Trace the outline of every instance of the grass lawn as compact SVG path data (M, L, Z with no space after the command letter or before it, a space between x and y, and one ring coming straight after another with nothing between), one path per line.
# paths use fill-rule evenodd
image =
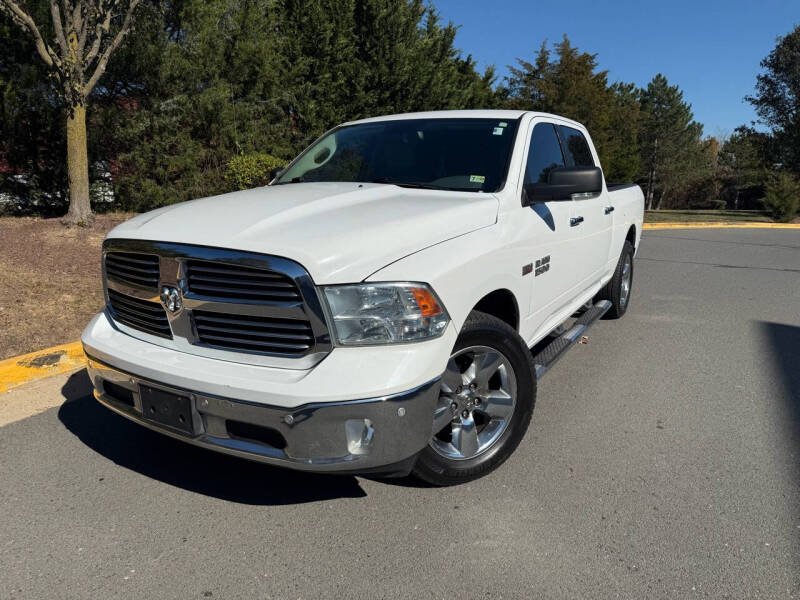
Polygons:
M132 215L123 214L97 215L94 225L87 227L66 228L56 219L20 217L0 217L0 360L21 354L76 340L91 317L103 308L103 300L100 263L101 244L106 232Z
M774 222L773 218L765 211L708 210L654 210L645 212L644 223L677 222Z

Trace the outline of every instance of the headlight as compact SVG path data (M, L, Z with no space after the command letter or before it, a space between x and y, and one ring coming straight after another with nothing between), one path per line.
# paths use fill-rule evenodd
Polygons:
M365 345L399 343L425 340L441 336L449 321L449 315L428 285L417 283L371 283L365 284L330 286L323 288L330 311L338 344L344 345Z

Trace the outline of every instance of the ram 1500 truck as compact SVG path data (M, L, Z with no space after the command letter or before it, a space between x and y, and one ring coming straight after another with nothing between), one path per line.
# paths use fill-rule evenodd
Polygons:
M167 206L136 217L110 231L103 245L102 268L106 305L81 335L97 400L113 411L157 431L211 449L280 466L312 471L414 475L434 485L458 484L488 473L510 456L526 432L534 409L537 380L600 316L621 317L629 306L635 254L643 222L643 196L637 185L608 186L588 132L578 122L537 112L480 110L404 114L345 123L323 135L264 187Z

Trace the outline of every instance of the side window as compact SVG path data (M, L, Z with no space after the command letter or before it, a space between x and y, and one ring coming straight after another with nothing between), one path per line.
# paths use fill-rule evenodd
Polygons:
M589 146L583 134L579 130L569 127L563 125L559 125L559 131L563 144L563 148L568 166L595 166Z
M524 183L547 183L549 173L554 167L564 166L564 159L554 125L549 123L538 123L533 129L525 172Z

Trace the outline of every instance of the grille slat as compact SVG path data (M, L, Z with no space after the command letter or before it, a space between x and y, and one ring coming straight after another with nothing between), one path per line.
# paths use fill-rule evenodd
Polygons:
M203 338L210 344L224 346L235 349L239 349L243 347L250 347L263 350L267 352L284 351L305 351L310 347L306 344L290 344L282 342L265 341L254 339L239 338L239 337L234 338L223 336L207 334Z
M172 339L172 335L166 313L160 304L128 296L110 289L108 291L110 305L114 319L132 328L154 335Z
M231 325L235 327L253 327L255 328L264 327L272 329L302 331L311 333L310 325L305 321L286 320L276 319L269 319L266 323L258 317L252 318L245 315L230 315L223 313L214 313L194 311L195 321L204 321L210 324L219 325Z
M214 276L227 276L234 275L238 277L246 277L268 279L278 281L283 281L287 279L285 275L265 269L254 268L228 264L220 264L220 266L209 266L213 264L202 261L192 260L188 263L194 273L198 275L208 274Z
M156 255L135 253L124 253L115 251L107 253L107 257L117 261L124 262L134 265L139 265L147 267L151 267L155 263L156 267L158 264L158 258Z
M159 259L157 255L147 254L116 252L108 252L105 256L105 266L107 276L125 283L152 288L158 288L159 272Z
M114 269L134 274L134 275L138 274L148 278L152 276L153 272L152 269L131 266L125 263L119 262L108 256L106 264Z
M303 333L293 334L281 333L261 329L251 332L241 331L242 337L253 336L279 340L294 340L304 342L308 340L308 335ZM203 331L211 335L216 331L222 334L235 333L239 333L239 331L228 328L202 324Z
M220 284L242 287L252 287L254 284L259 285L263 283L250 280L245 281L241 279L235 279L223 277L216 277L202 276L197 274L193 274L192 280L195 286L200 285L208 285L217 286ZM295 286L293 284L280 281L270 281L262 284L269 286L270 289L294 290Z
M166 318L164 310L161 305L154 301L141 300L121 294L110 289L109 293L116 295L115 302L119 303L138 311L143 311L147 313L145 316L155 318Z
M188 260L186 264L187 270L187 284L189 292L203 296L225 299L288 302L301 302L301 295L293 279L282 273L246 266L195 260Z
M193 315L199 342L211 346L247 352L260 352L298 355L308 352L315 343L314 334L308 322L266 317L243 316L232 314L194 310Z
M126 304L121 304L118 299L115 304L126 314L128 314L141 320L145 323L153 323L162 326L168 326L168 320L165 314L163 316L150 312L132 307Z
M225 287L194 283L190 285L190 290L196 293L217 297L234 298L261 299L266 300L273 298L283 300L293 300L297 299L297 293L292 291L250 289L243 287L233 289L230 285Z

